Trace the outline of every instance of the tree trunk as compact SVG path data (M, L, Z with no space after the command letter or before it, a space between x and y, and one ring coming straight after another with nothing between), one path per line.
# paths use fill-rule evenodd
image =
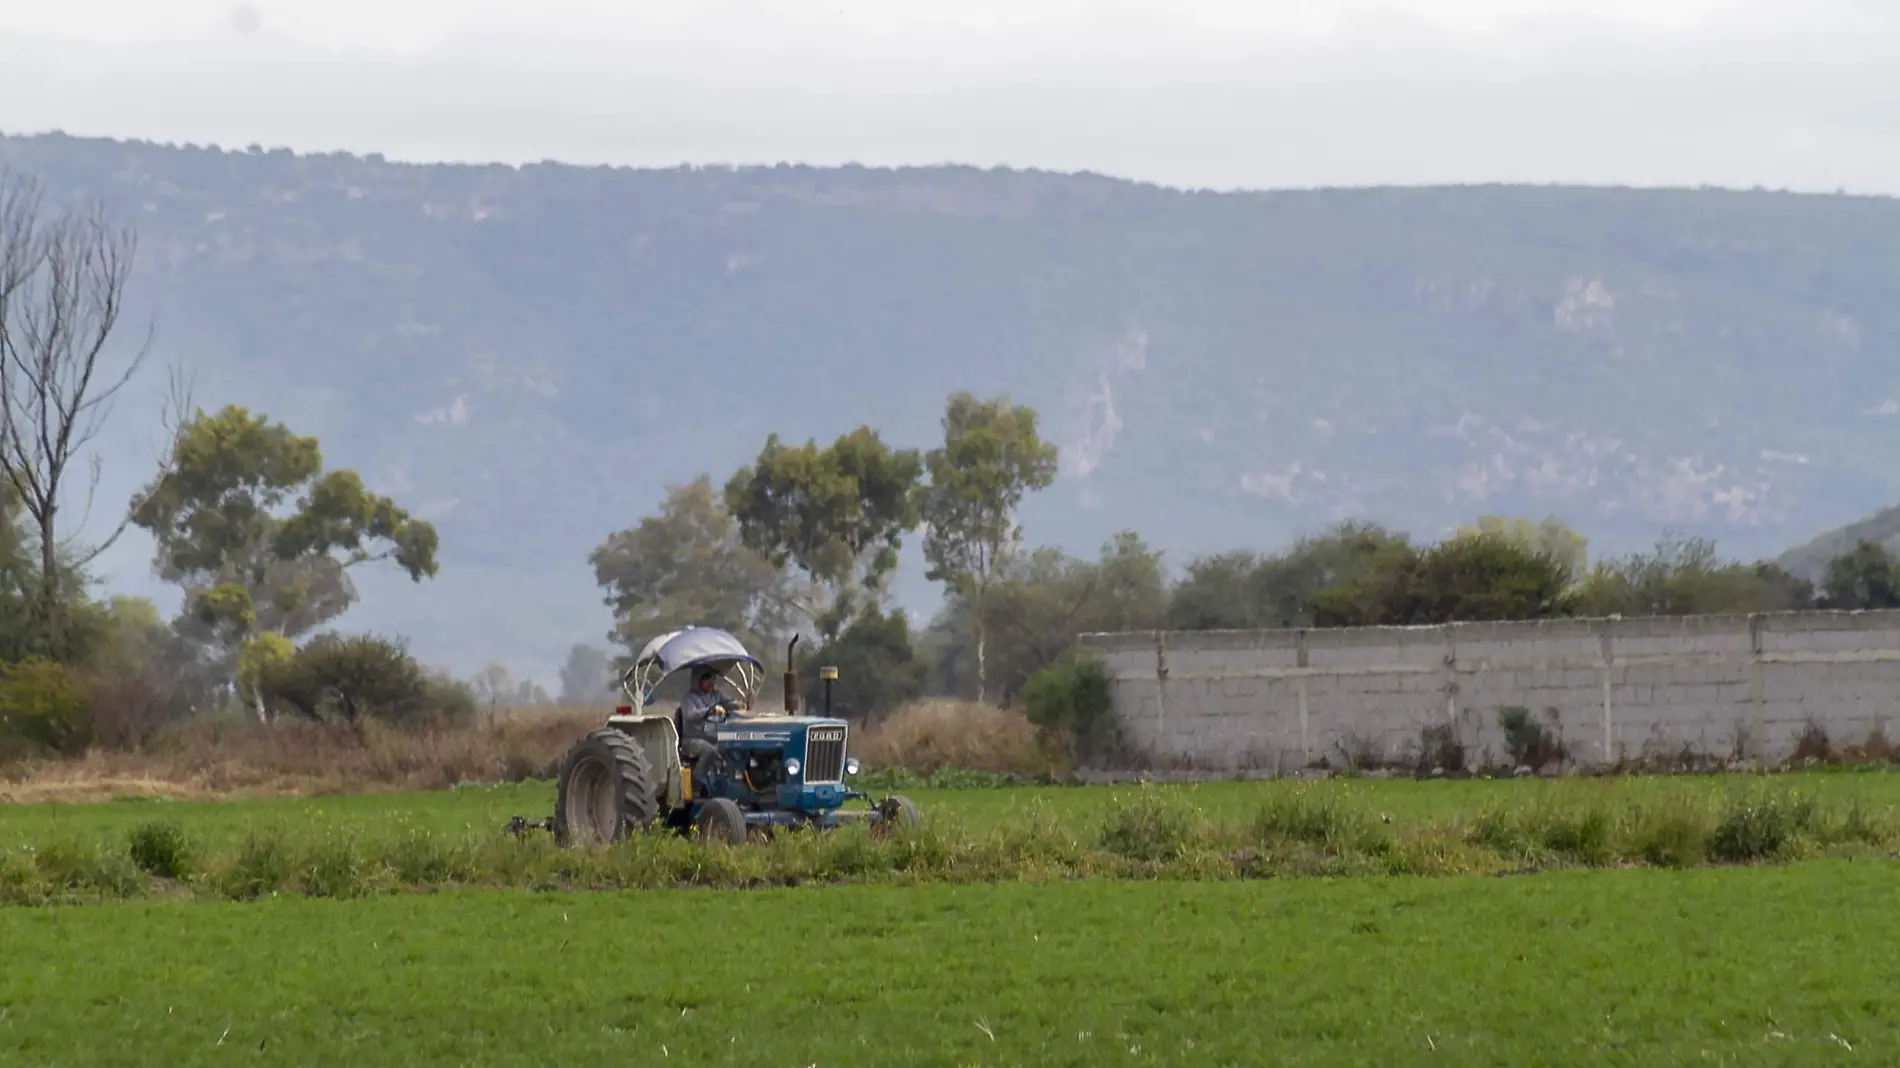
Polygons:
M50 506L44 510L39 523L42 573L40 595L40 618L42 651L47 657L59 659L64 651L60 646L58 631L59 578L54 509Z
M250 689L251 701L255 712L261 724L268 725L269 719L265 705L261 695L261 688L254 682Z
M978 685L978 698L979 703L986 701L987 683L986 654L984 629L980 619L977 624L976 652Z
M984 605L986 589L979 585L971 599L971 617L976 645L977 675L978 688L977 701L981 703L987 700L986 634Z

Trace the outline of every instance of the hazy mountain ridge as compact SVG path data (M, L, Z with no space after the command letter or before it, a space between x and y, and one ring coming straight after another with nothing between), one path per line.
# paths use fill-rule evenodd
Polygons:
M1900 506L1888 507L1842 527L1828 531L1781 554L1776 562L1793 574L1819 583L1825 576L1828 564L1840 555L1850 552L1863 540L1881 545L1892 553L1900 554Z
M162 309L160 341L203 366L200 401L250 403L324 440L327 455L439 522L444 573L428 586L373 579L347 623L409 631L419 652L470 669L492 655L550 681L567 644L607 629L585 553L656 505L662 484L729 472L754 454L768 432L827 437L868 421L902 444L928 445L948 391L1007 392L1040 408L1064 455L1060 480L1025 512L1031 538L1089 552L1115 529L1131 526L1179 560L1212 547L1271 546L1339 516L1373 517L1428 536L1483 511L1558 513L1608 551L1644 545L1665 527L1718 537L1729 551L1762 555L1900 498L1894 418L1899 411L1900 201L1760 193L1499 187L1224 194L1179 192L1096 177L953 168L682 170L394 165L368 158L182 149L51 136L0 140L0 159L40 174L59 192L101 194L140 228L146 264L139 297ZM901 593L926 609L934 593L912 567Z

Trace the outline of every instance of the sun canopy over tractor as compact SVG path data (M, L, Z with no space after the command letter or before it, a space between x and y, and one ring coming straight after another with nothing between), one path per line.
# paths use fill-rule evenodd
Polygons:
M657 687L674 674L703 667L716 671L739 692L739 696L749 705L753 701L764 667L730 632L711 627L689 627L659 635L647 643L623 679L623 684L641 705L652 705L657 698Z

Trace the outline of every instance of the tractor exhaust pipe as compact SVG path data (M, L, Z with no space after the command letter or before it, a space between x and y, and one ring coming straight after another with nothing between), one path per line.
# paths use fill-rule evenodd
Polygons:
M789 716L798 712L798 683L795 658L795 648L800 637L795 633L788 644L786 666L783 677L784 696L783 701L785 711Z

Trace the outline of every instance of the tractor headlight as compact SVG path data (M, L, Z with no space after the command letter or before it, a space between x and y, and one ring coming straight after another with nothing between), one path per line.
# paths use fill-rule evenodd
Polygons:
M802 766L799 760L795 758L790 758L785 761L784 766L785 773L789 776L798 776Z
M847 775L858 775L860 768L859 761L854 757L847 759L844 765L844 770Z

